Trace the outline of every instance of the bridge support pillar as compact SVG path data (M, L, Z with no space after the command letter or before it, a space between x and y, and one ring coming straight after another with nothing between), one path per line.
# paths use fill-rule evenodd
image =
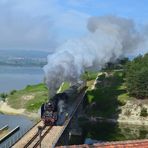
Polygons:
M66 132L64 135L63 139L64 141L63 140L64 144L64 145L68 145L69 139L69 132Z

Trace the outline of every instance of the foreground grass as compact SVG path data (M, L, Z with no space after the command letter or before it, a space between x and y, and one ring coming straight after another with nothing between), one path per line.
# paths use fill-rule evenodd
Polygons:
M119 108L119 106L125 105L126 101L130 99L131 99L127 93L124 81L124 73L121 71L113 71L109 77L106 77L102 75L101 74L99 78L100 82L96 87L97 88L93 90L89 90L87 94L88 96L87 104L88 102L88 109L87 107L86 112L88 115L92 115L106 117L112 117L117 118L120 111Z
M42 84L33 85L29 85L24 89L18 91L14 91L14 92L9 94L8 97L7 102L8 100L8 105L10 105L12 107L16 109L25 108L27 111L32 112L38 112L36 111L40 108L41 104L45 102L46 100L47 102L48 96L48 90L45 84L41 83Z

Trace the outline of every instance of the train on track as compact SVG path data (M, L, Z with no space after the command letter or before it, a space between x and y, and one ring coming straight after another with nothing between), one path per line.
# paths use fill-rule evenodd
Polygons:
M67 109L68 109L69 102L74 102L74 100L86 86L86 82L81 81L73 85L68 89L61 93L58 93L47 102L42 105L41 108L41 118L44 123L44 125L48 126L49 125L56 125L58 120L63 113L68 113Z

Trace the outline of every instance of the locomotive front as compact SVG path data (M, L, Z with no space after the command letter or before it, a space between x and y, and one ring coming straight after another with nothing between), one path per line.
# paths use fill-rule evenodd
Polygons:
M41 118L44 123L44 125L55 125L55 124L57 120L57 113L55 105L53 102L50 102L43 104L41 108Z

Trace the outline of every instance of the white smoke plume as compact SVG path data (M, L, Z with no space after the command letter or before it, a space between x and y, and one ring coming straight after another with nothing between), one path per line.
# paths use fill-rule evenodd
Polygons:
M51 55L48 55L48 64L44 67L46 82L48 86L52 93L56 93L55 92L63 81L75 82L79 80L80 76L85 70L87 68L96 69L96 67L99 69L104 66L107 62L114 61L119 58L130 52L137 49L139 45L143 40L139 31L137 31L134 22L131 20L120 17L112 16L104 16L100 17L93 17L89 19L87 25L89 32L87 36L77 39L70 40L65 43L61 46L56 49L56 52Z

